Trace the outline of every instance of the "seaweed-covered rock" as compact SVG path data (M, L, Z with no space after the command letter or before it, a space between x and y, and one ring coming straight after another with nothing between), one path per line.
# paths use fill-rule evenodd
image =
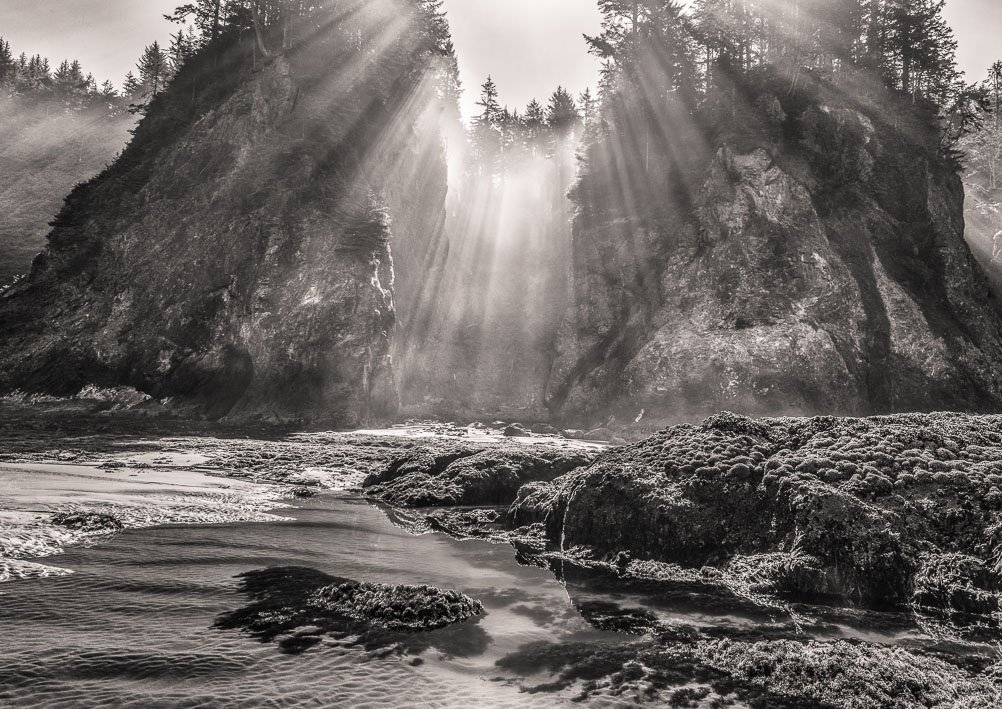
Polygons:
M988 562L1001 548L999 514L1002 504L1002 417L958 414L920 414L855 419L828 417L755 420L723 413L697 425L673 426L638 444L606 452L591 465L553 483L523 488L506 516L510 527L543 522L550 542L566 549L583 544L611 557L623 550L638 558L675 563L694 568L705 566L729 567L754 587L778 593L833 596L870 605L905 604L915 596L916 603L982 612L992 611L992 601L975 590L992 591L974 567ZM930 554L962 554L970 582L947 576L942 563L930 565Z
M915 606L932 610L982 615L997 613L1001 609L1000 584L998 576L983 560L962 554L953 553L929 555L923 559L923 563L915 579L912 601Z
M347 581L322 587L313 594L310 601L313 605L354 619L378 624L393 630L421 631L441 628L451 624L463 622L482 613L484 608L480 602L454 590L444 590L425 585L388 585Z
M214 627L222 629L242 629L264 643L276 641L282 653L299 654L318 644L326 636L344 645L381 653L419 654L432 647L448 654L462 656L481 654L490 643L490 638L478 622L482 613L481 603L455 591L445 591L425 586L391 586L367 583L329 575L316 569L300 567L272 567L241 573L239 588L250 599L246 605L217 616Z
M89 512L67 512L54 515L51 520L52 524L87 533L108 533L122 530L125 526L119 519L110 514Z
M393 462L385 472L371 476L363 483L369 494L395 505L410 507L463 505L507 505L513 502L520 488L528 482L552 480L590 462L591 456L582 452L571 452L554 448L535 447L530 450L489 449L478 452L470 448L435 454L426 450L418 450Z

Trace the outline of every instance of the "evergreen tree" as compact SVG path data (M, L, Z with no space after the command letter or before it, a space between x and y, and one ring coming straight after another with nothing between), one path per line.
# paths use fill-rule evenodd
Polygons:
M986 85L990 93L992 102L993 121L997 127L1002 121L1002 61L995 61L989 69L988 79L986 81Z
M596 121L598 103L591 93L590 88L586 88L580 95L578 99L578 104L580 107L581 117L586 127L590 126Z
M89 101L92 78L84 75L79 61L70 62L64 59L52 75L52 87L55 97L62 102L65 108L75 110L83 110Z
M524 120L526 125L531 128L539 129L546 125L546 116L544 108L536 99L532 99L526 107Z
M947 98L949 90L956 80L955 55L957 44L943 16L945 0L885 0L884 15L883 19L886 30L884 37L885 62L896 77L896 84L903 92L915 95L921 93L941 103Z
M141 96L143 88L141 83L130 70L125 77L123 87L123 94L126 99L137 99Z
M169 59L169 70L171 74L176 74L187 60L197 51L196 40L193 34L187 33L181 28L177 33L171 35L171 44L168 51Z
M480 98L475 104L482 109L480 114L474 119L474 123L479 126L496 127L499 123L502 109L498 100L499 94L496 84L493 81L490 75L481 87L481 94Z
M163 16L169 21L184 25L191 21L193 26L198 32L203 42L209 42L215 40L221 31L225 20L231 13L231 7L233 3L222 0L197 0L196 2L179 5L172 14Z
M546 122L548 127L556 131L565 132L576 126L581 120L573 97L563 86L558 86L551 96L546 111Z
M24 83L22 90L39 95L45 92L50 88L52 83L51 70L48 60L36 54L28 59L24 74Z
M138 79L130 72L126 77L125 94L134 101L129 110L135 113L144 113L150 102L163 92L171 77L171 60L167 52L162 49L157 41L146 47L137 64Z
M99 92L99 96L103 101L110 102L117 100L119 96L118 92L113 84L110 80L105 80L101 85Z
M0 85L11 84L14 82L16 69L17 65L12 53L9 42L0 37Z
M500 159L502 148L501 121L503 113L498 99L499 95L498 88L489 75L481 88L480 98L475 104L481 108L481 113L473 118L472 135L474 151L479 169L490 174L497 174L500 170Z

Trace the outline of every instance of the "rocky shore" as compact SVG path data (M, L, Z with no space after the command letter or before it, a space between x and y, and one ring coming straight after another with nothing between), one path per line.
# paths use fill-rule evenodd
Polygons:
M578 606L594 625L645 635L644 643L586 650L577 661L571 648L531 648L505 662L536 667L553 661L559 687L586 677L596 692L646 685L653 695L684 682L671 678L682 658L690 665L684 681L697 683L691 694L672 693L674 706L702 706L704 698L729 696L753 706L910 707L990 707L1002 702L1002 667L988 647L998 642L1002 580L1002 417L955 414L920 414L865 418L753 419L723 412L697 425L675 425L638 444L609 449L591 461L554 458L549 471L508 455L435 459L425 454L401 457L365 482L368 493L393 504L445 507L416 515L400 513L402 523L416 529L509 542L524 563L537 563L564 577L573 598L574 577L597 578L629 595L639 589L650 598L695 597L736 608L749 605L786 617L790 624L774 635L673 626L647 611L606 613ZM866 640L876 617L924 627L935 641L906 647ZM855 631L844 637L824 620L829 613L853 614ZM948 645L967 646L967 660L960 664L943 650ZM476 485L464 484L464 470L477 469ZM464 495L463 490L491 490L490 496ZM457 491L444 495L434 492L456 483ZM404 480L402 497L391 483ZM518 476L523 486L503 485Z
M118 434L101 432L101 418L41 417L0 427L0 463L25 465L59 461L127 475L166 474L171 465L252 482L278 484L292 496L310 497L327 491L366 496L405 530L509 544L519 564L544 568L562 582L579 615L598 631L616 631L623 640L571 647L555 643L529 644L498 661L498 673L517 676L530 692L580 691L581 698L642 697L674 706L829 707L990 707L1002 705L1002 666L996 649L1002 641L1002 416L918 414L863 418L749 418L723 412L700 423L674 426L638 443L611 447L545 434L503 435L509 426L416 425L380 431L303 433L186 429L169 430L163 421ZM220 620L220 627L242 628L266 640L280 637L284 652L303 652L324 637L356 637L367 650L468 642L479 612L476 600L422 586L386 586L279 568L245 579L251 605ZM70 511L49 523L55 530L115 526L112 520ZM624 599L616 604L595 600L597 593Z

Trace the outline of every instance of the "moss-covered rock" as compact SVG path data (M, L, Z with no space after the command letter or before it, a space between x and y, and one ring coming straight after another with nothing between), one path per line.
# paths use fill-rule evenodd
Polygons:
M521 487L530 482L552 480L590 462L591 456L581 452L569 452L563 449L539 447L524 450L499 448L478 451L468 447L462 449L435 453L428 450L419 450L393 461L385 472L369 476L363 485L369 494L395 505L410 507L463 505L507 505L513 502Z
M921 414L866 418L751 419L724 413L699 424L671 427L638 444L606 452L590 466L556 481L524 487L506 516L510 527L544 522L550 542L568 548L584 544L611 556L626 550L636 558L672 562L695 568L706 565L728 568L754 586L776 593L833 597L870 605L916 603L976 612L992 611L994 587L985 580L999 552L1002 455L1002 417L955 414Z
M444 590L425 585L388 585L347 581L322 587L313 594L310 601L312 605L356 619L378 624L390 629L414 631L430 630L465 621L484 612L480 602L453 590Z
M1002 596L998 593L1002 587L997 571L982 560L965 554L950 553L946 554L931 554L924 557L919 571L915 576L912 603L919 608L953 613L987 615L998 613L1002 608Z

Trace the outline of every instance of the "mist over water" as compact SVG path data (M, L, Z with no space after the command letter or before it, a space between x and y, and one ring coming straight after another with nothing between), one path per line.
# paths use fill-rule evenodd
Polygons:
M3 138L0 142L0 242L0 286L27 272L35 255L43 250L49 222L55 217L65 197L76 183L89 179L102 170L124 147L130 137L128 130L135 124L135 116L127 113L110 117L102 109L69 114L59 106L46 103L34 105L29 101L0 96L0 122Z
M450 191L445 229L449 242L448 254L415 308L424 329L399 360L403 409L443 414L491 412L500 417L546 418L545 401L551 366L556 355L558 331L569 301L571 237L569 190L576 175L575 159L580 129L538 144L495 170L479 161L469 150L459 150L459 160L450 162ZM415 307L410 303L399 303L401 311Z

